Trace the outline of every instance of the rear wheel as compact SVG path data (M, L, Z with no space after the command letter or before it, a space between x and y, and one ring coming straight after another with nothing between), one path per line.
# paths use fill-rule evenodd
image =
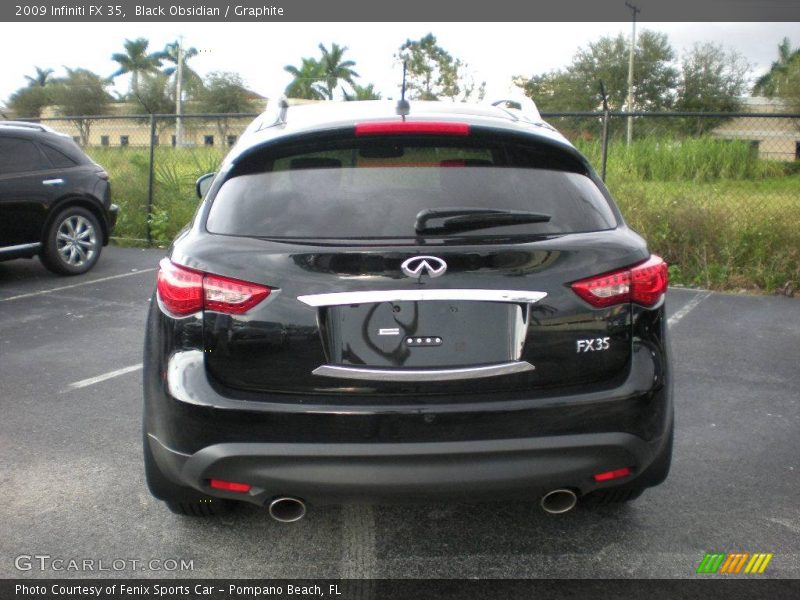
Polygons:
M165 502L170 511L176 514L195 517L208 517L218 515L227 512L232 508L233 502L212 497L187 487L178 485L167 479L161 471L156 463L147 439L144 438L144 453L145 475L148 487L153 496Z
M41 260L46 268L55 273L65 275L76 275L84 273L91 269L98 260L102 247L102 230L96 217L87 209L76 206L72 206L65 209L56 215L46 233Z

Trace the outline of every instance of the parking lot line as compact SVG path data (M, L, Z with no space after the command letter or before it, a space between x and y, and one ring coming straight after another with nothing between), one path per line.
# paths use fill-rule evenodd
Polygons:
M0 298L0 302L4 302L43 295L96 283L127 277L144 273L148 273L156 270L156 268L149 268L147 269L141 269L126 273L104 277L69 285L13 296L5 298Z
M144 366L140 362L139 364L133 365L105 373L97 376L72 383L67 386L68 391L82 388L119 376L132 372L140 370Z
M696 295L680 309L669 318L667 322L668 326L673 326L676 324L695 308L704 300L710 296L712 292L703 292Z

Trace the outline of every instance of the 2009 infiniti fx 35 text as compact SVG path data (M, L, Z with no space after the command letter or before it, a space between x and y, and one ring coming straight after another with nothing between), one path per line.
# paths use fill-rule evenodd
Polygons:
M668 268L624 222L609 193L583 156L535 113L500 107L418 102L405 111L387 102L356 102L283 108L257 118L223 162L191 224L177 237L161 265L147 326L144 380L144 452L150 491L177 513L214 514L236 500L267 507L275 518L289 522L304 516L307 504L367 500L529 498L549 512L566 512L580 498L599 503L629 501L667 477L672 449L673 407L664 308Z

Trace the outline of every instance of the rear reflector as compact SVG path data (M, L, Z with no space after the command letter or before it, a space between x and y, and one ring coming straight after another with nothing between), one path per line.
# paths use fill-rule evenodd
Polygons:
M191 314L204 309L229 314L243 314L269 296L271 288L261 285L205 273L179 266L164 257L159 266L157 289L159 298L164 306L170 313L180 316Z
M211 488L220 490L233 492L246 493L250 491L252 486L248 484L215 479L211 479L209 483Z
M466 123L452 122L408 121L397 121L358 123L355 127L355 136L385 135L401 135L418 134L464 136L470 135L470 125Z
M627 476L631 474L631 469L627 467L605 472L594 475L594 480L598 482L606 481L623 477Z
M580 297L595 307L606 307L627 302L632 302L645 306L654 306L660 301L666 291L668 283L668 265L659 257L653 254L647 261L632 267L582 280L573 283L571 287Z

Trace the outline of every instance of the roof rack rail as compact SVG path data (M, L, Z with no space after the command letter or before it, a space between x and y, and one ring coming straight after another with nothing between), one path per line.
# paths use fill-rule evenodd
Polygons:
M530 120L538 122L542 120L541 116L534 101L526 96L516 95L512 97L502 98L490 101L490 105L507 110L510 109L520 112Z
M29 129L46 132L55 133L55 130L45 125L38 123L23 121L0 120L0 126L14 127L16 128Z

